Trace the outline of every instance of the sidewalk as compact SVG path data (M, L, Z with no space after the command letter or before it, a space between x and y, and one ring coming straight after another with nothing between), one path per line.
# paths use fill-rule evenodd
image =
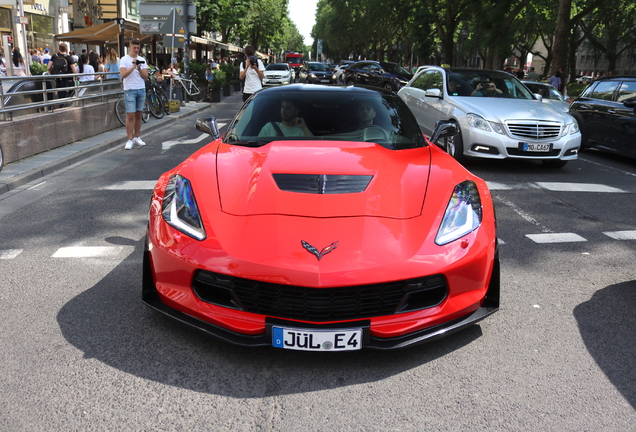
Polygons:
M0 194L8 192L37 179L114 147L124 145L127 139L125 127L122 127L79 141L6 165L0 172ZM153 130L184 118L192 116L208 108L217 107L225 102L230 103L242 102L241 93L236 92L232 96L223 98L221 102L212 104L207 102L189 102L180 108L179 112L164 116L161 120L151 116L149 122L142 125L142 136Z

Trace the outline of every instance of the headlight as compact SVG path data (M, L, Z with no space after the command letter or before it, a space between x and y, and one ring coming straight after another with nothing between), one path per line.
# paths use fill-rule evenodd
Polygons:
M577 121L574 121L570 126L570 134L574 134L580 132L579 126Z
M334 73L331 78L334 80L338 79L337 78L336 74Z
M308 75L312 78L315 79L316 77L316 75L312 73L313 74Z
M181 232L198 240L204 240L206 236L203 226L190 181L180 175L174 175L170 179L166 188L162 205L162 215L164 220L171 226Z
M490 125L489 127L489 122L487 121L483 118L482 117L475 114L468 114L467 117L468 124L472 127L478 129L490 132L491 130Z
M435 240L436 244L441 246L460 238L476 229L480 225L482 218L482 208L479 193L476 184L472 181L467 180L459 184L455 187L447 207Z
M504 135L505 135L505 132L502 126L498 123L493 122L489 122L490 127L497 133Z

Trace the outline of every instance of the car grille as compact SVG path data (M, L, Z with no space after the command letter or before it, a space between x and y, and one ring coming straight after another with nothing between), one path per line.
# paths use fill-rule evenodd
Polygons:
M270 283L229 276L201 270L196 272L192 286L193 290L199 299L205 302L253 313L274 317L318 322L359 319L424 309L438 305L446 298L448 291L445 278L441 275L368 285L327 288L311 288Z
M279 75L268 75L267 78L270 79L279 79L283 76Z
M308 174L274 174L273 176L279 189L290 192L318 194L332 194L359 193L364 191L369 184L373 176L369 175L330 175Z
M525 121L521 122L506 122L510 135L513 137L521 139L544 140L553 140L559 138L561 133L561 124L557 122L533 121Z

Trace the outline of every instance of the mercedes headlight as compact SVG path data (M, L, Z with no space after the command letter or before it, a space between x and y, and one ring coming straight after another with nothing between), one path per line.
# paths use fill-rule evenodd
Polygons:
M441 246L458 239L475 230L481 224L482 216L482 208L479 193L476 184L472 181L467 180L455 186L436 237L435 243Z
M162 215L164 220L171 226L181 232L198 240L204 240L206 236L194 195L190 181L180 175L174 175L170 179L167 185L164 196L162 206Z
M478 115L474 114L468 114L467 117L467 121L470 126L474 128L489 132L491 131L491 127L489 126L489 122L482 117Z

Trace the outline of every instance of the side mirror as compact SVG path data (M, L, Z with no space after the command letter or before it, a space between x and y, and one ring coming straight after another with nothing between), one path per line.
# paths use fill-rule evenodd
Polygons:
M534 93L535 98L540 101L543 101L543 97L542 95L538 93Z
M425 91L425 97L429 97L442 98L441 90L433 88L434 89L429 89Z
M202 132L208 133L212 136L214 140L218 139L221 135L218 129L218 125L215 117L205 117L197 118L195 125L196 129Z
M436 144L439 139L457 135L459 131L457 126L455 123L446 121L437 121L435 128L429 140L433 143Z
M635 108L636 106L636 98L632 98L625 100L623 103L624 106L628 108Z

